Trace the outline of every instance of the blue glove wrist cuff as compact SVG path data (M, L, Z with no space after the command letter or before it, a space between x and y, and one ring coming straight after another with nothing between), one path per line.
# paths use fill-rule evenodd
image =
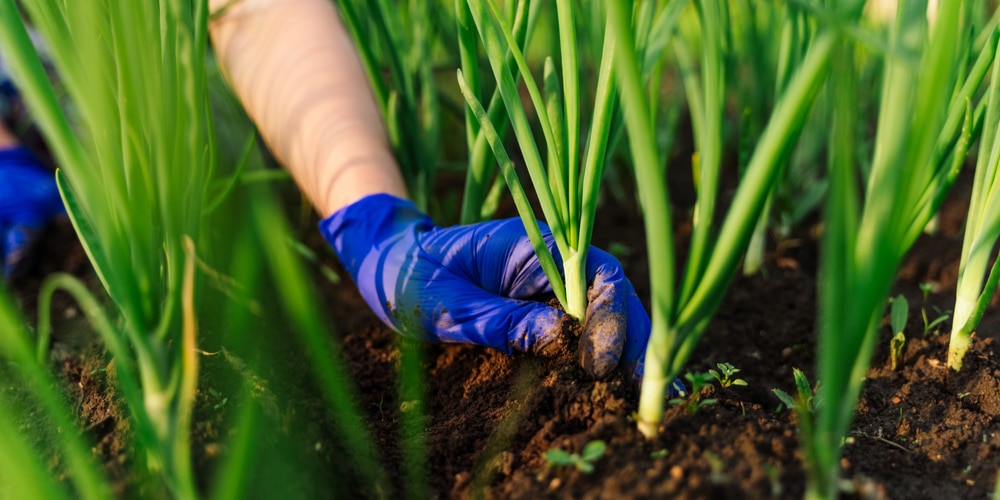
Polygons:
M412 230L430 230L434 225L429 217L421 212L412 201L403 199L387 194L375 194L366 196L334 213L320 222L319 227L321 232L337 254L342 264L356 282L360 267L365 258L375 252L379 252L386 243L400 236L400 231L406 226L412 226Z
M416 298L400 292L400 279L416 247L418 234L434 227L430 218L419 210L413 202L386 194L375 194L366 196L336 212L319 223L320 230L357 286L363 298L382 321L398 331L412 335L422 334L427 328L420 314L419 304L411 304Z

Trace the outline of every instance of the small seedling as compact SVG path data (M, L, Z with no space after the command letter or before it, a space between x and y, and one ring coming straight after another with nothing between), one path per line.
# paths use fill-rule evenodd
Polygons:
M602 456L603 456L606 450L606 443L600 440L595 440L587 443L580 454L573 453L569 453L560 449L553 449L549 450L544 454L549 467L560 467L573 466L581 472L587 474L594 472L594 467L593 463Z
M711 472L710 475L710 481L714 484L723 484L727 481L727 477L725 473L725 462L718 456L708 451L706 451L703 456L709 464Z
M727 388L731 386L744 386L748 385L745 380L732 377L741 370L728 363L717 363L718 371L710 368L709 372L719 383L722 388Z
M622 242L611 242L608 247L607 251L617 258L621 259L621 258L625 257L630 256L633 252L632 248L627 244Z
M213 388L208 388L208 391L211 397L216 399L218 402L213 405L213 410L218 410L226 405L228 401L228 398L224 396L219 392Z
M905 336L902 331L897 331L890 341L891 370L896 370L902 357L903 350L906 340Z
M657 459L666 457L668 454L668 450L664 448L650 453L650 458ZM984 434L984 438L985 440L985 436Z
M934 288L935 284L930 282L919 283L919 287L922 293L923 297L923 303L927 302L929 294Z
M821 402L815 395L815 391L811 386L805 374L800 370L796 368L792 370L795 380L797 392L797 397L794 398L787 393L779 389L771 389L782 403L793 410L800 415L811 414L820 406Z
M951 311L942 310L936 306L932 306L937 316L934 320L928 320L928 317L926 307L921 309L924 328L923 336L925 337L932 332L936 334L940 333L936 327L951 318Z
M780 471L776 466L769 464L765 464L764 467L765 473L767 474L770 485L772 498L778 498L782 496L783 490L780 478Z
M925 337L932 331L939 332L934 328L950 318L950 311L943 311L937 307L933 307L938 316L933 320L928 319L926 304L928 300L929 294L933 290L936 285L930 282L919 283L919 287L922 293L923 298L921 310L921 314L924 328L923 335Z
M714 376L710 373L687 372L684 377L691 383L692 388L690 394L685 398L683 392L680 397L669 400L670 404L684 407L688 414L694 414L703 407L716 404L718 400L713 398L701 399L700 392L705 387L710 386Z
M906 339L904 332L909 311L908 303L906 299L903 295L899 295L891 300L892 304L891 311L891 326L894 334L890 341L890 347L891 369L896 370L901 358Z

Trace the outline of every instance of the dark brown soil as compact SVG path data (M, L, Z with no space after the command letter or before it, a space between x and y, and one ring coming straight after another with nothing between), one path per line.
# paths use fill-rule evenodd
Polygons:
M771 389L793 390L793 367L814 378L816 242L806 235L800 241L786 241L770 255L764 273L736 279L689 365L691 371L705 371L724 361L737 366L747 387L706 388L701 396L719 401L692 414L678 406L668 408L659 438L648 442L638 433L631 415L635 410L635 391L616 374L604 381L588 380L572 353L545 359L530 355L506 356L493 350L463 345L424 345L427 473L431 497L541 498L800 498L804 491L805 477L793 413L783 409ZM1000 461L1000 365L995 338L1000 320L995 309L988 311L965 370L957 374L946 369L947 337L923 332L922 308L932 319L951 306L960 245L961 201L946 205L939 234L922 237L901 269L896 289L910 300L911 312L902 367L889 370L887 327L880 339L852 431L844 445L845 494L867 498L985 498L993 490ZM361 395L359 403L376 438L379 454L391 474L390 498L404 493L400 401L396 390L400 340L370 313L350 281L321 285L341 339L342 351ZM65 346L58 352L69 391L81 399L78 414L98 442L115 478L130 459L122 442L128 432L93 348ZM209 469L225 450L221 445L228 408L219 394L255 376L220 357L205 361L206 373L195 418L196 465ZM642 228L635 208L607 199L594 242L605 248L616 248L641 297L649 296ZM591 474L548 466L543 454L553 448L579 453L589 441L601 439L609 446ZM312 435L332 435L319 397L307 391L291 392L284 393L300 410L296 419L317 428ZM338 468L304 440L298 452L323 468ZM19 284L22 307L32 310L37 284L31 277ZM47 256L80 275L79 251ZM59 302L64 325L75 320L71 302ZM305 354L283 353L287 363L305 363ZM925 301L918 285L926 281L936 285ZM280 414L288 403L265 404ZM322 247L322 240L312 235L309 246ZM960 185L954 200L961 200L964 188ZM947 321L937 329L948 332Z

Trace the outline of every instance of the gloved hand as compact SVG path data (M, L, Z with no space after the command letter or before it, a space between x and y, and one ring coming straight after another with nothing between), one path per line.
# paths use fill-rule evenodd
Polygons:
M357 285L364 299L385 323L400 333L431 341L473 343L504 351L540 352L559 337L562 312L536 300L552 291L519 218L439 229L411 202L385 194L367 196L320 222L321 231ZM591 247L587 258L588 298L587 322L580 343L581 364L590 375L601 379L619 364L635 379L641 378L645 348L651 328L649 318L616 259L606 252ZM558 264L562 263L546 226L542 230Z
M55 216L65 212L55 181L54 175L41 166L33 154L23 147L0 151L0 239L0 260L2 260L4 278L10 278L22 263L38 234L47 222Z

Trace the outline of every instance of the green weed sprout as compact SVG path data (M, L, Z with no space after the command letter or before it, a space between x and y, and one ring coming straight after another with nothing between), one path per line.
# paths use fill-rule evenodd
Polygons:
M599 458L603 456L606 450L606 445L604 441L598 440L594 440L587 443L584 447L581 453L569 453L560 449L550 449L544 454L549 467L563 467L572 466L584 474L590 474L595 470L594 464Z
M733 386L747 386L748 384L745 380L738 378L732 378L735 374L741 371L740 369L736 368L730 363L717 363L718 370L712 369L708 371L719 383L722 388L727 388Z
M938 315L933 320L929 319L926 306L929 293L934 289L934 284L930 283L921 283L919 287L922 293L922 297L921 316L923 324L923 331L922 336L925 337L932 332L938 333L936 327L948 320L951 316L950 311L943 311L935 306L932 307Z
M643 87L630 14L622 2L607 2L609 24L614 34L622 102L646 229L648 255L657 257L650 259L650 279L652 291L652 330L645 360L646 369L641 390L638 419L640 429L648 438L657 435L668 383L680 372L719 304L734 275L788 151L794 143L830 65L841 31L835 28L821 29L804 50L749 160L742 180L720 227L716 227L713 214L718 195L716 191L719 163L715 154L724 135L721 130L725 83L721 41L725 28L726 3L719 0L705 0L697 3L703 34L702 85L685 85L690 106L700 107L691 117L697 118L699 156L703 159L697 183L698 203L695 224L706 226L693 229L691 257L684 267L680 291L674 291L676 274L669 200L665 186L661 156L654 138L653 117L649 112L648 91Z
M932 332L936 334L941 333L935 328L950 319L951 315L949 311L941 311L939 308L935 307L934 308L938 315L932 320L928 319L926 308L922 308L921 311L924 328L923 335L925 337Z
M857 193L858 161L858 119L856 103L859 99L858 70L854 59L857 48L849 44L839 45L827 97L835 104L828 163L830 184L821 249L819 311L818 378L823 382L817 392L825 403L812 418L799 419L809 478L806 498L836 498L841 440L848 430L878 335L878 329L898 264L934 214L958 174L980 115L972 101L994 54L996 39L985 45L978 56L971 53L970 23L961 14L965 2L940 2L935 25L929 29L925 1L901 2L898 16L889 33L875 143L870 168L863 170L866 182L863 198ZM965 61L976 59L970 70Z
M554 258L542 239L540 229L497 130L464 72L459 70L459 83L468 105L493 151L536 253L557 297L567 314L584 322L587 304L586 257L592 233L614 104L615 84L613 73L613 37L605 35L604 49L597 82L594 110L584 153L581 158L580 76L578 68L574 2L567 0L556 1L562 66L560 73L551 58L546 59L544 75L544 96L533 78L513 30L499 12L493 1L479 2L470 0L465 3L476 26L545 219L552 231L556 247L562 260L563 273L559 273ZM505 64L508 51L512 56L530 96L545 139L546 156L544 161L538 149L509 64Z
M958 279L947 365L954 370L960 370L976 329L1000 279L1000 264L994 263L987 279L986 275L994 249L1000 236L1000 135L1000 62L1000 52L994 59L980 144L965 230Z
M903 295L899 295L891 300L891 305L890 320L893 336L890 341L890 351L891 369L895 371L901 358L906 339L904 332L906 325L909 312L909 307L906 299Z
M786 407L796 412L800 419L809 418L821 406L820 401L806 376L801 370L794 368L793 375L796 387L796 394L794 397L782 390L776 388L771 390Z
M714 378L711 373L687 372L684 377L691 383L692 388L689 395L682 394L681 397L670 399L669 403L676 406L682 406L688 414L695 414L700 409L706 406L717 404L717 399L711 398L701 399L701 390L710 386Z

